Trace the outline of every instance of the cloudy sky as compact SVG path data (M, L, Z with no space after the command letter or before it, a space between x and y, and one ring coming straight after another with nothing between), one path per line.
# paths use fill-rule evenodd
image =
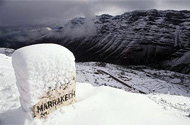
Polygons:
M84 16L88 18L90 18L96 15L104 14L105 13L113 15L116 15L121 14L128 11L139 10L155 9L162 10L166 10L170 9L177 10L190 10L190 0L0 0L0 26L15 26L33 24L44 24L50 22L54 22L56 21L62 23L66 22L68 20L78 16Z

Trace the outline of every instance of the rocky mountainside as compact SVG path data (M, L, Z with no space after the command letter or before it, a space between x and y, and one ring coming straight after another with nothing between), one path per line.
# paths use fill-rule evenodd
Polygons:
M56 30L50 32L42 37L40 37L36 40L25 43L20 44L15 47L16 48L30 44L39 43L57 43L62 45L68 48L75 54L77 61L92 61L107 62L116 64L127 65L152 65L157 67L176 71L184 73L190 74L190 11L176 11L170 10L164 11L152 10L147 11L138 11L128 12L121 15L116 16L106 15L97 16L91 20L91 19L80 18L76 18L70 21L64 26L60 27ZM8 46L6 47L15 48L12 46Z

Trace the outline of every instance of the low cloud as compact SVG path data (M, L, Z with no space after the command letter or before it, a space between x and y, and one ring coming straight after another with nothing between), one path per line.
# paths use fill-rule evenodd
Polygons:
M180 10L189 9L190 7L190 1L188 0L179 0L181 1L173 0L119 0L121 1L115 0L56 0L4 0L0 0L0 26L20 26L40 24L45 24L54 22L56 23L63 24L69 20L75 17L82 16L87 18L89 25L88 23L89 27L92 23L90 19L91 18L95 16L95 14L100 14L107 13L113 15L121 14L128 11L138 10L157 9L173 9Z
M67 2L57 1L9 1L5 3L4 4L0 9L0 22L5 26L13 25L12 26L20 25L37 24L41 24L56 21L63 21L74 17L80 15L82 15L82 11L80 9L80 3Z

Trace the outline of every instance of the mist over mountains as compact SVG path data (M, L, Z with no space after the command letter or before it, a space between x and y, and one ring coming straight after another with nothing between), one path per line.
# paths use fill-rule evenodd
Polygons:
M0 27L28 26L29 25L42 25L47 24L52 22L64 24L65 23L69 20L73 19L75 17L81 17L92 18L96 15L106 14L117 15L127 12L137 10L148 10L152 9L165 10L188 10L190 7L190 1L188 0L133 0L0 0Z
M47 26L23 28L13 28L9 29L7 28L1 29L2 35L0 35L0 47L3 47L17 49L23 46L39 43L56 43L64 46L70 49L74 54L78 62L79 61L95 61L112 63L122 65L149 65L180 72L190 74L190 33L190 11L182 10L184 11L177 11L169 10L165 11L151 10L145 11L137 11L127 12L121 15L114 16L106 14L101 15L94 18L85 18L81 17L72 19L63 26Z

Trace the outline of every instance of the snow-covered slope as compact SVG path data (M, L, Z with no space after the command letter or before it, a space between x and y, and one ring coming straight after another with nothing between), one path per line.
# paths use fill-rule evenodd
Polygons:
M107 64L97 63L77 63L77 88L76 94L78 102L70 106L64 107L54 112L41 121L37 119L33 120L30 115L26 114L20 106L19 99L19 94L16 86L16 82L11 62L11 58L0 53L0 124L2 125L6 124L10 125L11 124L44 124L48 125L53 124L65 124L74 125L78 124L85 125L105 125L116 124L121 125L125 124L138 125L156 124L177 125L189 125L190 121L188 115L190 111L190 96L189 92L185 92L190 83L186 83L189 77L188 75L179 74L175 75L171 72L167 71L161 71L137 67L134 69ZM142 89L152 86L152 82L155 86L155 91L163 94L152 94L144 95L135 93L127 92L130 89L124 86L120 86L120 83L111 78L107 75L101 72L97 73L97 69L105 71L117 78L126 82L137 88L147 92L148 89ZM165 87L165 88L169 87L168 90L175 91L177 95L164 94L165 90L156 86ZM179 80L173 78L169 78L168 74L183 81L183 85L177 85ZM106 87L108 86L94 87L92 86L98 86L102 84L116 86L116 88ZM120 87L125 90L116 89ZM118 75L121 73L122 77ZM85 81L90 83L84 83ZM156 76L155 78L152 74ZM184 96L179 96L181 94Z
M176 95L181 95L190 97L190 75L186 75L174 72L169 71L152 69L152 68L144 66L132 67L124 67L111 64L102 63L105 65L100 67L99 63L95 63L91 62L92 63L77 63L77 80L80 82L88 82L94 85L95 86L100 86L102 85L109 86L121 89L128 91L137 92L137 91L133 89L135 88L148 94L151 93L160 93ZM130 88L122 83L128 84L129 85L133 87L134 88ZM112 78L113 75L116 79ZM105 72L100 72L100 71L104 71ZM108 73L110 74L105 74Z

